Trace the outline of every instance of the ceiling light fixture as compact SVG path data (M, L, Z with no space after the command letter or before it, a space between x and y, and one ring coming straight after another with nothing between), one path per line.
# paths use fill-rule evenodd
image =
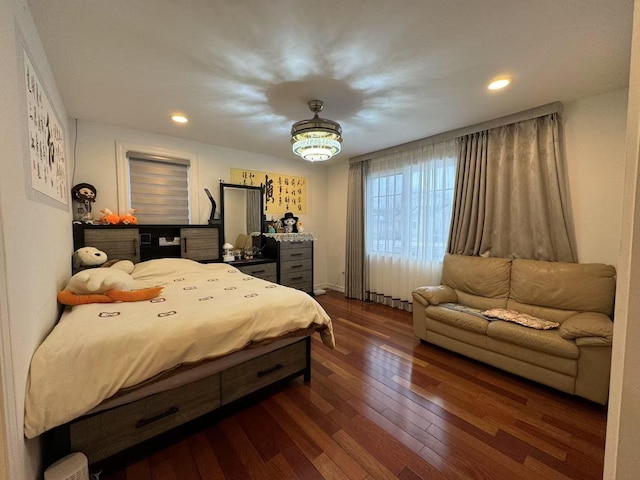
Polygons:
M171 116L172 121L173 121L176 123L183 124L188 123L189 119L185 116L180 114L175 114Z
M342 133L342 127L336 122L331 120L320 118L318 114L323 108L323 102L319 100L313 100L308 103L309 109L315 114L312 119L299 121L293 124L291 131L291 137L292 149L295 154L300 156L304 159L311 162L328 160L341 151Z
M487 88L490 90L499 90L504 88L508 86L511 82L511 78L505 77L494 80L490 83Z

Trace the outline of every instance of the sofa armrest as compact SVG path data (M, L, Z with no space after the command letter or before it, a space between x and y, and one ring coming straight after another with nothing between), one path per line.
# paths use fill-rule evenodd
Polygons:
M575 339L576 345L579 347L611 347L612 341L602 337L580 337Z
M457 294L451 287L444 285L440 285L438 286L430 286L420 287L413 290L413 297L418 301L424 305L438 305L441 303L457 303Z
M601 313L593 312L582 312L574 315L565 320L561 325L559 329L561 337L565 339L575 339L585 337L600 337L610 344L612 340L613 332L613 323L609 317ZM599 340L597 343L602 344Z

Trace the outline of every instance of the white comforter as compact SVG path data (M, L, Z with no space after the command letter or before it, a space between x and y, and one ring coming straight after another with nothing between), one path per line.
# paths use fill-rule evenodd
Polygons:
M133 273L137 288L161 285L165 287L161 295L150 301L123 303L79 305L66 310L58 324L35 352L31 364L25 402L25 437L30 438L82 415L122 388L133 386L162 372L182 364L218 357L243 348L250 344L279 336L300 329L317 326L326 345L333 346L334 341L331 320L321 306L308 294L246 275L226 264L203 264L183 259L159 259L137 264Z

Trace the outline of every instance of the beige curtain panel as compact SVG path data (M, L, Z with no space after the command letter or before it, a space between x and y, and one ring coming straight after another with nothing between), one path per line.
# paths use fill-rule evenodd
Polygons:
M568 204L568 192L563 159L561 154L559 117L556 113L460 137L459 153L452 220L447 249L449 253L509 258L524 258L553 261L577 262L573 225Z
M365 300L365 293L368 289L368 270L365 258L365 198L364 189L366 161L349 165L347 208L347 219L345 273L345 297Z

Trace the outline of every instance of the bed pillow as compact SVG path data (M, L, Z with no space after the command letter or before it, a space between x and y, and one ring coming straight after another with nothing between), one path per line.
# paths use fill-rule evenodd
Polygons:
M137 263L131 273L132 278L136 281L140 281L153 279L157 277L161 277L175 275L181 275L189 273L199 273L206 269L206 265L197 262L192 260L179 258L163 258L161 259L155 259Z

